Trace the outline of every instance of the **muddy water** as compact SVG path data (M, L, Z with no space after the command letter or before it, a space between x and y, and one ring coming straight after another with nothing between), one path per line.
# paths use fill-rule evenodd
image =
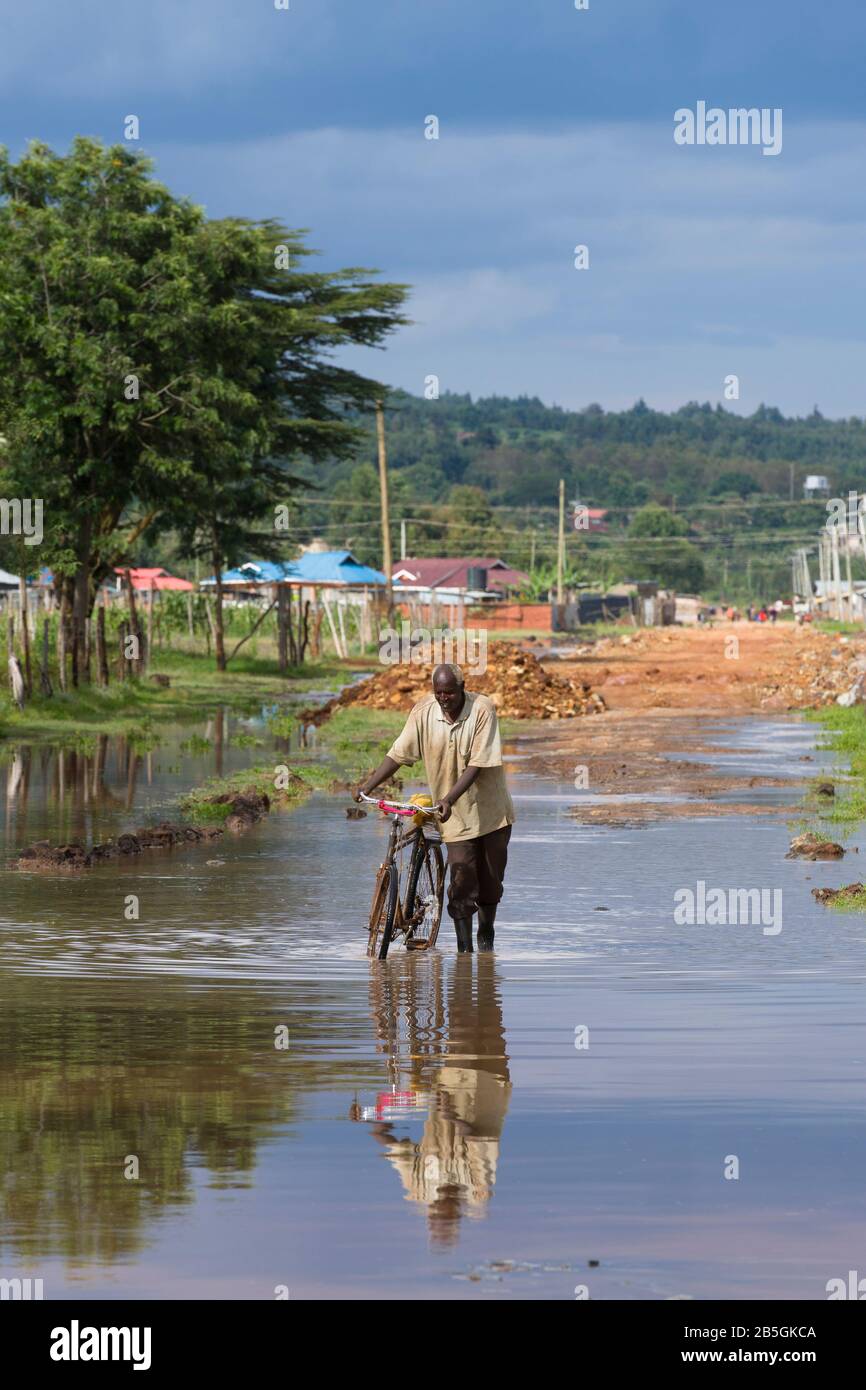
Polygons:
M595 1298L823 1298L826 1281L862 1266L862 1156L866 1132L866 923L813 905L810 887L858 878L855 833L846 865L786 862L789 826L772 816L677 820L623 830L577 824L569 815L574 788L526 775L517 745L509 769L518 813L495 957L456 958L445 927L439 952L369 964L361 926L384 832L377 820L345 821L342 798L320 794L238 839L105 866L82 878L0 875L0 1275L43 1277L46 1296L270 1298L284 1285L293 1297L572 1298L578 1285ZM107 748L102 779L64 772L64 801L59 803L56 763L31 753L24 807L20 768L7 806L6 847L91 826L101 836L170 810L172 796L214 770L215 752L180 751L180 733L139 767L130 798L124 750ZM701 879L710 887L780 890L782 927L676 925L673 895ZM802 766L814 734L803 724L734 723L727 747L738 773L751 758L772 776L815 774L827 759ZM220 752L226 772L262 754L227 742ZM139 897L140 920L124 919L127 895Z

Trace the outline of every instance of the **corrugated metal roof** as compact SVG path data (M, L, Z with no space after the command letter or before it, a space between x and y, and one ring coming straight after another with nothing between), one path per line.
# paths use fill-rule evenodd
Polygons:
M529 575L510 567L498 557L482 557L478 558L462 557L408 557L393 563L392 576L405 587L418 586L425 588L464 589L468 587L468 569L479 568L487 571L487 591L497 588L517 586L527 581Z
M293 567L303 580L318 583L334 582L338 583L361 584L384 586L387 581L384 573L359 563L349 550L325 552L306 552L295 561Z
M223 584L271 584L281 582L316 585L358 585L385 586L385 574L359 563L348 550L322 552L307 552L293 562L251 561L223 575ZM206 586L214 586L214 578L202 581Z

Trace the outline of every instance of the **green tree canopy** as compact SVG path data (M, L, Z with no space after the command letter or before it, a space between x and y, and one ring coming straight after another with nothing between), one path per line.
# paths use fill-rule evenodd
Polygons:
M151 162L127 149L79 137L65 157L36 142L16 165L0 149L0 419L7 442L3 484L23 495L44 499L46 543L40 558L54 567L73 615L73 652L81 655L84 625L99 582L131 549L144 530L181 523L185 546L192 550L207 533L215 563L222 562L238 523L261 519L291 491L291 460L350 457L360 437L360 416L383 391L381 384L339 365L333 354L347 345L376 346L399 324L406 286L375 282L364 269L312 272L302 236L272 221L207 220L201 210L171 194L151 177Z
M626 550L630 578L637 580L657 580L664 587L686 592L698 592L704 581L704 565L699 549L685 538L688 528L682 518L655 504L649 504L635 514L629 529L629 540Z

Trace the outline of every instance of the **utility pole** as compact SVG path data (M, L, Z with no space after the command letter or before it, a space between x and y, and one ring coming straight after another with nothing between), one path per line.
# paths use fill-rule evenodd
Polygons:
M808 610L811 614L813 610L813 594L812 583L808 561L808 551L804 548L801 553L802 557L804 592L804 597L808 605Z
M405 560L407 556L407 527L406 520L402 519L400 523L400 547L401 551L400 556L401 560Z
M794 498L794 465L792 462L789 467L789 500L793 502Z
M826 585L826 567L825 552L826 532L823 528L819 533L818 542L819 578L819 583L821 587L821 594L822 598L826 598L827 594Z
M387 466L385 442L384 410L382 400L376 400L376 411L382 535L383 568L386 578L386 600L388 616L392 613L393 603L392 557L391 550Z
M834 525L831 529L830 537L831 542L832 572L836 615L837 621L842 621L841 576L839 558L839 550L838 529Z
M864 518L863 505L865 499L858 495L857 514L857 528L864 554L864 558L866 558L866 518ZM864 607L864 624L866 624L866 607Z
M533 574L535 570L536 540L536 535L534 527L531 533L531 547L530 570Z
M559 487L559 518L557 564L557 605L563 605L563 583L565 552L565 481L560 478Z
M853 588L850 550L851 540L850 534L846 530L845 535L845 556L847 588L847 615L848 621L852 621L854 616L854 606L853 601L854 597Z

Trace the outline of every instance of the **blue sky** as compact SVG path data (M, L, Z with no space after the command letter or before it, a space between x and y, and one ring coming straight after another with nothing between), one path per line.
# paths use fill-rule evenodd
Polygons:
M77 132L118 140L129 113L141 119L141 147L156 158L158 176L217 215L273 216L308 229L324 266L367 265L413 285L412 326L394 337L384 353L358 355L357 366L418 393L427 374L438 374L442 388L482 394L530 394L567 406L628 407L639 395L663 409L691 400L721 400L726 375L740 377L740 399L728 406L749 412L762 400L792 413L866 414L866 326L861 308L866 282L866 85L862 80L866 11L851 0L733 0L723 5L690 0L591 0L585 12L562 0L292 0L286 12L267 0L75 0L1 0L0 138L16 153L34 136L62 149ZM700 100L719 107L782 108L783 152L771 159L755 146L676 146L673 113ZM590 269L576 272L572 253L577 243L589 246ZM440 140L424 139L424 118L436 114Z

